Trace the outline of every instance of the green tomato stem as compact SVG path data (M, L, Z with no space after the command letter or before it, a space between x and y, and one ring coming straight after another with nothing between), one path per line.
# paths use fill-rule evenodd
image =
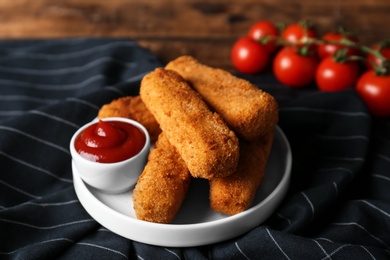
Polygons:
M279 36L266 36L263 43L269 42L271 40L275 40L277 45L282 46L290 46L300 48L305 48L312 44L330 44L343 45L347 47L352 47L360 50L365 53L368 53L372 55L381 60L382 64L385 64L389 62L386 57L381 54L380 49L376 50L364 45L352 41L345 37L340 40L328 40L322 39L312 38L305 36L301 39L293 43L289 41L284 40ZM361 59L356 56L356 57L352 58L356 60ZM307 53L304 50L302 54Z

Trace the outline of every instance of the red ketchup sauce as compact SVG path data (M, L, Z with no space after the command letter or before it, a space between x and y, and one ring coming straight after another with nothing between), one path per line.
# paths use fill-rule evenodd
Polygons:
M96 123L91 125L82 131L75 139L75 149L81 156L91 161L106 163L112 163L122 161L131 158L141 151L145 144L146 140L145 134L137 127L128 123L120 121L104 121L100 120Z

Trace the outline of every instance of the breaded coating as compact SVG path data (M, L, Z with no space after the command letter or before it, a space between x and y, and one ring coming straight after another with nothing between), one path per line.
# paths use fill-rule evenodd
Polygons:
M185 163L177 152L175 147L170 144L163 132L159 137L154 150L149 154L148 161L135 187L133 194L134 209L137 218L146 221L160 223L171 223L180 209L181 205L185 198L189 187L191 176Z
M209 179L216 177L223 177L228 176L234 172L238 163L239 155L239 144L238 139L233 131L229 129L222 119L218 114L211 112L209 108L198 93L194 91L182 77L178 73L158 67L156 70L146 75L141 82L140 94L142 99L147 107L159 123L162 130L167 136L171 144L174 145L185 162L192 176Z
M278 118L278 106L276 100L269 94L261 90L256 86L246 80L239 78L224 70L210 67L202 64L194 58L190 56L182 56L168 63L166 69L177 71L197 92L199 92L211 109L220 114L229 127L242 139L247 140L255 140L271 130L277 124Z
M161 130L158 123L148 109L147 109L140 96L129 96L125 97L122 97L112 101L111 103L102 106L98 113L98 119L109 117L122 117L132 119L142 124L148 131L152 142L155 142L161 132Z
M235 173L225 178L216 178L209 181L210 185L210 207L214 210L229 215L233 215L242 212L250 207L255 197L257 191L264 177L268 160L274 137L274 131L272 131L257 140L252 142L244 141L240 141L240 148L241 154L239 164Z

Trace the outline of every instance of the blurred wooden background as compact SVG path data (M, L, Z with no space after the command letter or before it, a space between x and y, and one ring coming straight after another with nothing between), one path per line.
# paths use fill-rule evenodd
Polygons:
M309 19L314 23L321 34L341 26L349 30L357 32L361 42L368 45L386 39L390 39L390 31L388 24L390 9L390 0L307 0L303 1L293 0L239 0L209 1L187 0L44 0L0 0L0 39L87 37L129 37L156 54L165 62L183 54L193 55L207 64L231 70L229 55L231 46L238 37L245 35L251 24L258 20L267 19L275 22L292 23L302 19Z

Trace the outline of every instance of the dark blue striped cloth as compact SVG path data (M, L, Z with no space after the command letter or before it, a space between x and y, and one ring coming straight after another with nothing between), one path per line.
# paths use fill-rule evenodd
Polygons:
M74 191L68 145L72 135L78 127L94 118L102 105L122 96L138 94L139 82L143 75L154 68L163 65L156 57L127 39L72 39L68 40L0 41L0 259L390 259L390 120L371 118L363 104L352 89L336 93L321 93L312 88L293 90L278 84L270 74L246 77L275 96L280 105L280 125L290 141L293 154L293 164L291 184L287 195L278 209L266 222L241 236L231 240L206 246L190 248L165 248L134 242L119 236L99 225L81 206Z

